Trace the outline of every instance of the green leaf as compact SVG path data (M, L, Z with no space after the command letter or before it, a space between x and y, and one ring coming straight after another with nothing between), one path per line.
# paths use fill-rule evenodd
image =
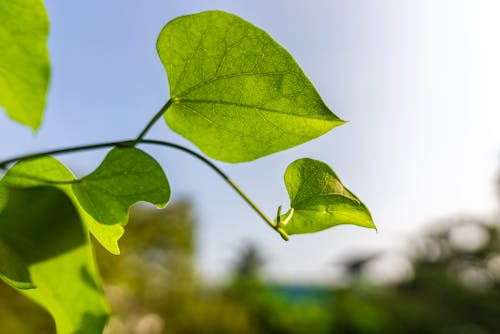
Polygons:
M49 22L42 0L1 0L0 6L0 106L3 106L11 119L37 130L41 123L46 101L46 95L48 88L50 72L50 67L47 43Z
M7 200L7 190L3 188L0 188L0 211L2 210Z
M369 211L363 203L343 185L332 169L326 164L320 161L307 158L297 160L288 166L284 177L286 186L290 199L291 211L280 217L281 222L291 215L291 220L282 227L289 234L297 234L317 232L339 224L351 224L369 228L376 228Z
M251 160L298 145L321 135L344 122L332 113L324 103L318 93L290 54L265 32L237 16L219 11L209 11L174 19L164 27L157 40L157 50L168 76L172 103L165 114L166 121L171 128L191 141L210 157L229 162L239 162Z
M0 240L7 245L27 264L35 287L27 290L20 288L21 292L47 309L54 317L58 333L101 333L108 317L108 309L93 261L93 255L88 234L80 222L77 212L68 197L60 190L50 187L38 187L26 189L9 188L9 198L0 216Z
M26 289L35 288L35 285L33 283L27 266L23 259L6 243L5 243L0 236L0 278L12 286L19 289Z
M146 201L161 206L166 206L170 197L170 189L168 181L161 167L153 158L142 151L135 148L116 148L109 152L100 166L93 172L72 185L73 190L79 202L86 211L99 222L106 224L125 224L127 220L129 207L139 201Z
M74 176L63 164L51 157L46 157L17 163L8 171L0 183L13 187L21 187L52 186L64 191L73 202L84 222L90 231L107 250L114 254L119 254L118 241L124 232L123 225L127 224L128 208L137 201L146 201L161 206L167 205L170 195L170 188L166 177L160 165L150 156L138 149L129 147L130 148L115 148L109 152L100 166L92 173L78 180Z
M0 194L1 192L1 186L11 187L26 188L41 186L50 186L55 187L65 192L72 201L86 226L101 244L109 251L114 254L119 254L118 241L123 234L124 230L121 225L108 225L102 224L94 219L90 214L85 211L74 194L71 185L75 180L74 176L64 165L54 158L48 156L34 160L21 161L13 166L0 181Z

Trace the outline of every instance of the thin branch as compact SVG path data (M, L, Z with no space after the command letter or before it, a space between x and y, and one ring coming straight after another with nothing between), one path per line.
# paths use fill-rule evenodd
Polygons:
M82 151L104 148L118 146L132 146L135 140L127 140L125 141L117 141L86 145L69 147L58 149L39 152L31 154L23 155L11 158L0 162L0 169L6 169L8 165L20 161L32 160L35 159L50 155L56 155L75 152Z
M88 145L77 146L45 151L15 157L0 162L0 169L7 169L8 165L20 161L25 161L40 158L45 156L72 153L82 151L113 147L132 147L138 144L147 144L168 147L185 152L206 164L229 184L240 196L247 204L251 206L254 210L268 225L279 233L284 240L288 240L288 235L281 227L265 215L263 211L244 193L241 188L226 175L223 171L204 156L186 147L170 142L156 140L138 139L108 142ZM150 122L141 135L145 134L154 122ZM162 114L158 113L155 117L157 120ZM162 109L168 108L168 102Z

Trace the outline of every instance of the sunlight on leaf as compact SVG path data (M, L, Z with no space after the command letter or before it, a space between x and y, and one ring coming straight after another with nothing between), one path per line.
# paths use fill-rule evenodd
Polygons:
M305 158L291 163L285 173L285 183L290 199L290 207L294 209L291 220L282 228L289 234L311 233L323 230L336 225L345 224L351 224L369 228L376 228L369 211L363 203L342 184L337 176L329 166L321 161ZM286 219L288 213L280 216L282 221Z
M100 166L92 173L78 180L74 176L62 163L51 157L47 157L17 163L9 170L1 181L0 185L26 188L44 185L55 187L64 191L73 202L88 229L107 250L114 254L119 254L118 240L124 233L123 225L127 223L129 206L139 201L146 201L159 206L165 206L168 202L170 195L170 189L168 181L160 165L150 156L137 148L115 148L110 151Z
M75 207L63 192L52 187L37 187L25 189L10 188L7 202L0 214L0 241L10 247L29 268L29 273L35 286L30 289L20 289L19 291L43 306L51 313L55 320L58 333L101 333L108 317L109 312L101 285L96 272L88 233L82 225ZM12 284L16 288L20 287Z
M131 205L139 201L146 201L162 207L166 205L170 197L170 188L166 177L161 167L153 158L142 151L135 148L116 148L109 152L99 167L93 172L72 185L73 190L83 208L99 222L109 225L118 223L123 225L127 222L128 212Z
M208 11L197 14L180 17L168 23L161 32L157 42L157 50L168 76L172 104L165 114L165 119L171 128L191 141L210 157L229 162L239 162L253 160L266 155L290 148L322 135L334 127L344 123L328 109L315 89L291 55L265 32L237 16L220 11Z
M41 186L53 186L65 192L69 197L77 209L83 221L89 230L104 247L113 254L119 254L118 240L123 234L124 230L122 226L118 224L114 225L105 225L97 221L82 208L73 192L71 184L75 179L74 175L61 163L54 158L48 156L34 160L22 161L14 165L6 174L0 182L0 187L5 186L27 188Z
M3 106L11 119L37 130L41 123L46 101L46 95L48 88L50 72L50 67L47 44L49 23L47 15L42 0L1 0L0 6L0 106Z

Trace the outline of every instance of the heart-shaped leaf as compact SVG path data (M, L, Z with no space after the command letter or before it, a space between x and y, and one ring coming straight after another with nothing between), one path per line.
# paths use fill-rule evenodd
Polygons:
M55 187L64 191L73 202L84 222L90 231L104 247L114 254L119 254L118 240L124 233L123 227L127 222L128 208L137 201L146 201L161 206L167 205L170 195L170 188L166 177L160 165L151 157L138 149L129 147L130 148L115 148L110 151L100 166L92 173L78 180L74 176L63 164L51 157L45 157L34 160L22 161L13 166L0 181L0 185L25 188L45 185Z
M35 130L40 126L45 106L50 74L50 67L47 44L49 25L48 19L42 0L6 0L0 2L0 106L4 107L9 117L18 122L29 126Z
M150 156L142 151L135 148L128 148L115 148L109 152L102 163L95 171L74 183L72 188L79 202L86 211L99 222L110 225L118 223L124 225L127 221L129 206L139 201L146 201L161 206L166 206L170 197L170 189L168 181L160 165Z
M0 181L0 194L2 187L28 188L42 186L50 186L55 187L65 192L73 202L86 226L103 246L109 251L114 254L119 254L118 240L123 234L124 230L122 226L118 224L112 225L101 224L85 211L74 194L71 185L76 180L73 174L64 165L54 158L48 156L34 160L21 161L13 166Z
M171 128L191 141L210 157L229 162L239 162L251 160L298 145L321 135L344 122L332 113L324 103L318 93L291 55L265 32L237 16L220 11L209 11L181 17L168 23L161 32L157 42L157 50L168 76L172 103L165 114L165 119Z
M343 185L332 169L326 164L320 161L307 158L302 158L289 165L284 176L286 186L290 199L290 207L292 211L280 216L280 222L284 221L291 216L290 220L282 227L288 234L297 234L317 232L339 224L351 224L369 228L376 228L370 213L365 205Z
M0 250L2 245L7 245L10 252L14 252L19 261L16 265L20 268L24 267L29 273L20 272L33 283L27 286L19 285L19 271L4 272L0 277L24 294L46 308L54 317L58 333L101 333L108 317L108 310L102 288L96 272L88 233L79 219L78 213L68 197L61 191L52 187L37 187L23 189L9 188L8 200L0 214ZM0 251L0 256L3 264L3 253Z

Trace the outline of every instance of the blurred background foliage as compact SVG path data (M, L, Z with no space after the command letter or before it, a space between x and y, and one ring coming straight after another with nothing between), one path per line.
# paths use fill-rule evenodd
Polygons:
M259 249L250 244L242 247L231 276L219 284L208 284L198 272L195 265L196 245L196 225L188 201L182 201L160 210L140 204L132 209L126 234L121 241L122 256L112 256L96 245L96 255L105 286L106 295L113 311L106 334L205 333L461 333L465 334L500 333L500 216L494 213L490 218L460 217L430 224L433 228L412 239L405 250L399 254L375 253L351 258L337 265L344 274L326 286L314 286L272 283L263 278L260 270L264 260ZM0 333L54 333L54 324L47 312L0 282ZM377 263L395 257L399 260L393 261L383 269L385 280L376 275Z

